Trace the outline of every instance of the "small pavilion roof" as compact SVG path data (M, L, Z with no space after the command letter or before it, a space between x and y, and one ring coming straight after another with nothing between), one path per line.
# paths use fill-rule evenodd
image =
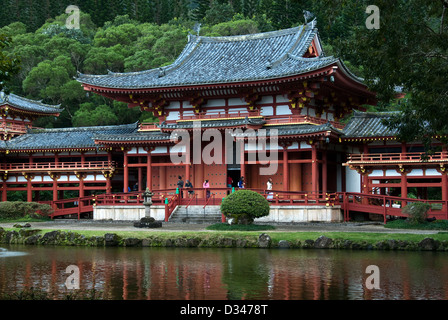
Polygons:
M346 125L343 130L343 138L359 138L382 137L393 137L397 134L397 130L392 130L386 126L383 122L383 120L389 118L399 112L363 112L355 110L353 116Z
M40 101L33 100L16 95L11 93L9 94L4 94L4 92L0 92L0 106L7 105L14 108L27 112L45 114L49 115L58 114L64 110L60 105L53 105L45 104Z
M4 147L9 150L43 150L66 149L80 149L95 148L100 147L95 142L94 136L105 134L109 136L120 135L124 135L129 133L136 132L138 128L137 123L132 124L109 126L85 127L62 128L50 129L32 129L27 133L23 135L6 142Z

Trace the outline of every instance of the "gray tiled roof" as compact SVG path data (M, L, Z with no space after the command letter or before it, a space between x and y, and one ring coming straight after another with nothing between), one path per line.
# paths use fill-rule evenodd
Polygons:
M41 113L48 114L54 114L59 113L64 109L57 105L52 105L44 104L40 101L33 100L21 97L11 93L7 95L2 92L0 94L0 105L4 105L6 104L11 106L25 111Z
M106 75L90 75L80 74L77 80L84 84L108 88L136 89L226 83L272 79L301 74L337 63L343 65L338 58L322 56L315 58L302 58L317 33L314 21L306 25L278 31L247 35L220 37L207 37L190 35L189 40L183 51L173 64L166 67L139 72L121 73L110 73Z
M103 134L95 136L95 140L101 141L120 142L131 142L136 141L134 142L153 141L159 141L164 140L169 141L171 135L168 133L163 133L159 131L147 132L140 132L134 131L136 132L125 134L114 135L108 134Z
M396 135L398 131L389 129L386 125L383 124L383 120L388 118L392 116L398 112L366 112L354 111L353 116L344 128L343 131L345 138L353 138L376 137L392 137Z
M54 129L34 129L23 135L13 139L7 142L5 147L10 150L26 150L70 148L86 148L99 147L95 144L94 137L101 134L106 134L109 136L130 134L128 133L137 132L137 123L132 123L134 124L110 126L86 127L82 127Z
M321 132L332 131L338 134L342 134L341 130L335 128L329 123L319 125L306 124L292 125L288 125L268 126L261 129L266 129L266 136L270 136L273 129L276 129L278 136L299 135L313 134ZM95 139L100 141L121 142L133 142L156 141L170 141L171 133L165 133L158 131L153 131L151 132L136 132L128 134L113 135L105 134L95 136ZM201 123L201 128L237 127L245 125L248 123L247 119L235 119L231 120L226 120L208 121L204 123ZM161 127L165 127L169 126L170 129L189 129L193 128L193 122L181 122L165 125L161 124ZM260 130L248 131L244 127L242 132L236 131L232 134L236 137L247 136L251 136L255 134L259 134ZM257 121L257 124L263 124L263 121ZM252 120L260 120L258 119L249 119Z
M261 128L266 130L266 135L270 137L272 130L277 130L278 137L279 136L298 135L302 135L311 134L329 131L332 131L338 134L342 134L341 130L334 127L330 123L326 123L320 125L306 124L284 125L272 126ZM250 135L259 135L260 131L256 130L250 133ZM247 132L242 134L237 134L234 136L247 136Z
M231 127L236 127L250 125L263 125L266 121L260 118L251 118L245 117L247 118L235 119L218 120L206 121L193 121L195 120L187 121L182 121L175 123L169 123L163 122L158 126L162 129L190 129L198 126L199 125L203 128L208 128Z

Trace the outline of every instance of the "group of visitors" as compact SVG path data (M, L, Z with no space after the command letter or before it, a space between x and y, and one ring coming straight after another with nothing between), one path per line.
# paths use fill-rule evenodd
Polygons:
M190 189L188 190L188 194L189 198L193 197L194 193L193 186L191 182L192 181L186 180L186 182L184 186L184 181L182 180L182 176L178 176L177 188L179 189L179 192L181 199L183 196L182 188ZM272 190L273 186L272 178L269 178L267 182L267 198L268 200L273 198L273 192L269 191ZM206 179L203 183L203 187L206 191L206 198L209 198L211 194L210 191L210 185L209 180ZM243 176L241 176L238 182L238 188L241 189L245 188L245 181ZM227 179L227 187L230 188L233 186L233 179L229 176Z

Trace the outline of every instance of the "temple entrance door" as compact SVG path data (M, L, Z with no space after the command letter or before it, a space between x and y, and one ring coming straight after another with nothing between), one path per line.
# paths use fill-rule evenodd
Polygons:
M241 174L240 167L239 165L228 165L227 168L227 177L228 177L232 178L233 182L231 186L236 188L238 186L238 182L240 178Z

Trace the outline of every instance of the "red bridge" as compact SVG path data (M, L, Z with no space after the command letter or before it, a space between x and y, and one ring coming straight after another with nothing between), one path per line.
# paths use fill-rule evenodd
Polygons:
M382 218L384 224L390 217L408 217L402 210L406 205L415 202L429 203L431 208L428 214L428 218L444 219L448 220L448 201L415 199L381 195L346 192L341 192L321 194L317 194L310 192L288 192L272 190L273 194L272 199L268 199L269 204L279 206L285 205L318 206L339 206L343 212L344 221L352 221L354 213L375 214ZM133 192L129 193L105 194L47 202L44 202L52 206L54 210L50 218L65 216L75 216L79 219L83 217L92 217L94 206L116 205L142 206L144 201L141 192ZM154 195L152 199L153 205L165 205L165 221L168 221L171 214L177 206L203 205L204 209L207 205L220 205L223 197L233 190L229 188L210 188L211 196L206 198L204 189L200 188L188 189L196 192L190 199L185 188L183 197L179 197L175 189L159 190L153 191ZM266 190L250 189L261 194L267 198Z

